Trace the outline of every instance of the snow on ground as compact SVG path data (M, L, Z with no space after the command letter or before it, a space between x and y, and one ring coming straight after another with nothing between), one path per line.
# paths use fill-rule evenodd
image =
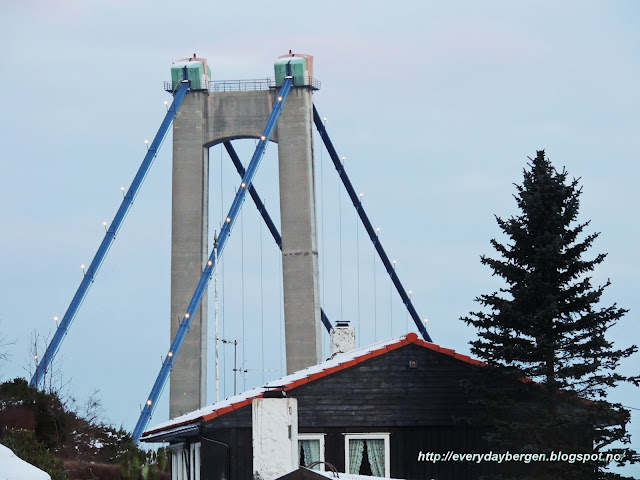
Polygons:
M0 445L0 480L51 480L50 475L45 472L26 462L15 455L12 450L1 444Z

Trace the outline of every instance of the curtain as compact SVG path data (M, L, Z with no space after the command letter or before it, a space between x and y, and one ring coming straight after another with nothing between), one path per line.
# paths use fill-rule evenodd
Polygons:
M172 451L170 456L171 460L171 478L174 479L179 479L179 473L181 454L174 451Z
M366 441L368 454L368 458L371 468L373 476L381 477L385 477L385 447L383 439L370 439Z
M309 465L313 462L320 461L320 441L316 439L309 439L305 440L299 440L299 458L301 457L302 452L304 452L305 465ZM320 465L317 465L312 468L315 470L320 470Z
M354 474L359 474L360 469L362 462L365 443L364 444L365 440L357 439L349 439L349 473Z

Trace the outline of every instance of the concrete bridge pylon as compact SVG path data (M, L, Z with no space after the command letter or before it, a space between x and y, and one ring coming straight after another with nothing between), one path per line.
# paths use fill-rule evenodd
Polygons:
M313 145L312 56L295 54L283 56L276 61L276 88L278 84L279 67L287 63L293 67L294 83L271 140L278 144L283 281L287 374L321 362L321 320L320 309ZM199 89L193 89L188 93L174 121L173 130L171 301L171 339L175 335L208 256L209 148L224 141L242 138L259 138L276 99L278 88L241 91L209 91L205 77L198 83ZM170 418L204 407L206 403L207 365L207 299L205 294L170 376Z

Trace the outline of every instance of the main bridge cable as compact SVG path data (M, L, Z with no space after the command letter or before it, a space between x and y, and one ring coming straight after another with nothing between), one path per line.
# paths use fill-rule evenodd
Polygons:
M122 202L95 255L61 321L58 325L57 329L35 371L30 381L30 386L37 388L44 378L67 333L97 274L110 248L113 243L124 220L139 190L180 107L189 88L189 82L185 66L183 73L184 80L179 84L172 103L166 114L164 119L139 168Z
M200 305L201 301L214 272L216 259L221 257L225 246L246 197L247 187L250 187L271 136L293 83L293 78L289 73L284 79L279 93L275 103L245 174L237 191L231 207L218 237L217 255L214 247L205 266L183 318L177 331L147 400L133 432L133 440L137 444L152 415L182 345L190 328L192 319Z
M255 204L257 209L261 215L279 249L282 250L282 240L279 232L254 186L250 184L249 189L249 193ZM245 172L243 165L230 141L225 141L223 143L234 165L240 176L244 178ZM321 319L328 332L332 330L332 325L322 308L321 309Z
M365 212L360 199L356 193L347 175L344 165L341 161L329 137L321 118L314 104L313 110L314 122L319 133L347 192L378 254L397 290L421 334L426 341L433 342L418 314L410 298L407 294L396 273L368 217Z

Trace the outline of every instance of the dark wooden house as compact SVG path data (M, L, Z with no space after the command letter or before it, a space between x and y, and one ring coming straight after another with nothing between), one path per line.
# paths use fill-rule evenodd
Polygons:
M489 451L482 438L484 430L460 424L459 420L471 416L474 408L460 382L471 378L480 362L469 357L421 340L413 332L404 336L341 354L327 361L226 400L159 425L145 432L141 441L152 442L168 442L173 450L173 480L252 480L254 474L252 451L252 401L256 398L284 394L297 400L299 458L302 466L318 460L328 462L342 472L409 479L476 479L491 466L485 463L442 461L447 452L465 453ZM431 454L441 454L440 462Z

